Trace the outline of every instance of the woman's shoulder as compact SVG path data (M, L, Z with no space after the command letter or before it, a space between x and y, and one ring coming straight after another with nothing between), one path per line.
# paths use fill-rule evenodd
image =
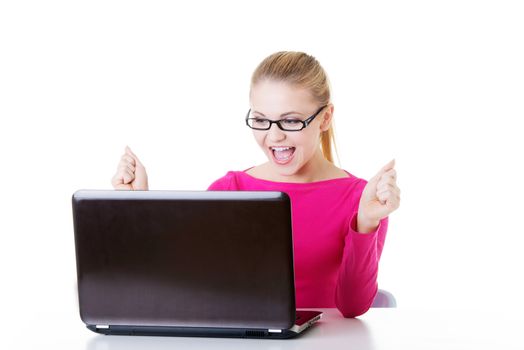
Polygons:
M210 191L217 190L228 190L231 188L231 184L234 180L236 171L230 170L231 171L227 171L227 173L211 183L207 190Z

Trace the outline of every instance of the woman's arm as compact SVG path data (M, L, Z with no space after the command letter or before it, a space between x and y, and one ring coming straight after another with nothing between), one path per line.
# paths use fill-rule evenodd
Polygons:
M385 240L388 224L388 217L382 219L374 230L368 233L361 233L357 231L358 223L358 213L354 212L349 223L349 231L345 238L345 242L342 260L338 275L335 293L335 304L344 317L355 317L363 314L370 308L372 304L378 289L377 279L378 273L378 266Z
M339 271L335 293L335 302L337 307L345 317L355 317L363 314L370 308L376 295L378 288L377 279L379 262L385 240L388 224L388 216L400 206L400 190L396 183L397 174L394 168L395 159L386 164L369 182L363 180L364 187L360 196L358 209L354 210L349 222L349 231L345 238L343 256Z

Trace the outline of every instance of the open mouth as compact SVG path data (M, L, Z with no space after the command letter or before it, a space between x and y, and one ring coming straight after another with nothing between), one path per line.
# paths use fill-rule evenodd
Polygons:
M277 163L284 164L290 161L293 156L296 149L295 147L270 147L271 150L273 155L274 159Z

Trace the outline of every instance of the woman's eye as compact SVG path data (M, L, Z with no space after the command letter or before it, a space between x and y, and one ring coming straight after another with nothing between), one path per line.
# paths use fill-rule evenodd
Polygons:
M266 119L256 118L253 121L253 122L255 125L264 126L267 124L267 120Z
M300 123L300 120L288 119L283 121L286 123L289 124L296 124Z

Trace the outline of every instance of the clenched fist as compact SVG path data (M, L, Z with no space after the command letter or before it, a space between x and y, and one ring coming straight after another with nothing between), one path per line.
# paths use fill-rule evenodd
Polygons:
M127 145L125 151L125 152L122 156L118 165L116 174L113 177L111 181L113 188L119 190L148 190L148 180L145 168L136 155L131 150Z
M364 189L360 199L357 223L358 231L362 233L368 233L374 230L378 225L380 220L388 216L400 206L400 189L396 184L397 174L394 168L395 160L393 159L380 170L374 177L369 180Z

